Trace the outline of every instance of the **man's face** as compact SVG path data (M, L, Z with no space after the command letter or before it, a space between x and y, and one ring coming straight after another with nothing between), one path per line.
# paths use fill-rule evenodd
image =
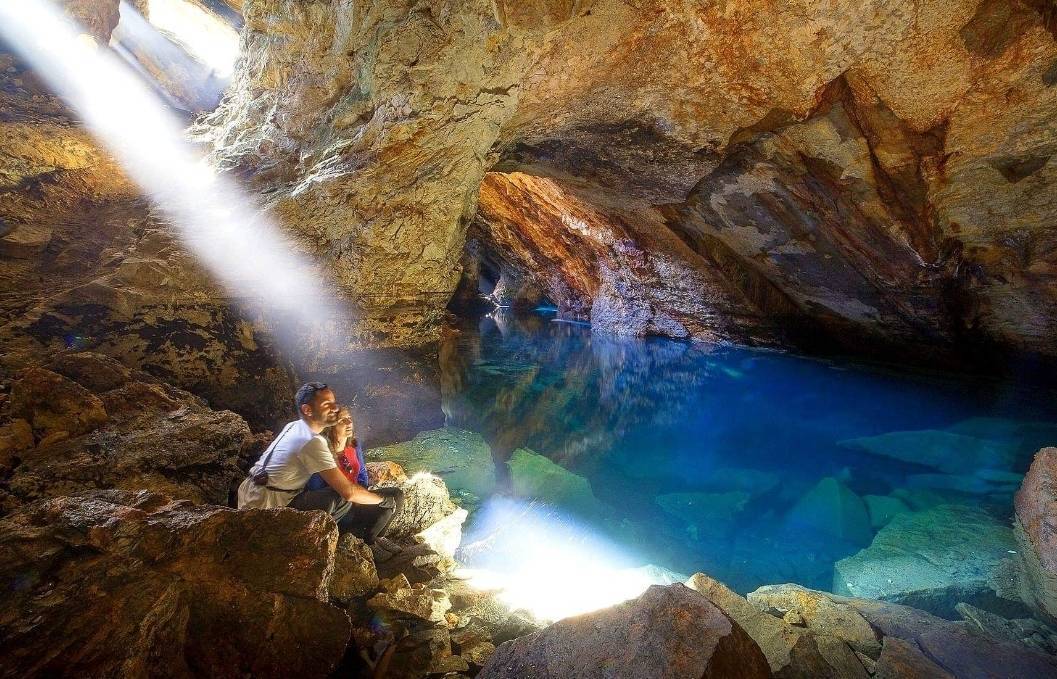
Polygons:
M318 425L330 426L337 421L339 412L339 406L335 394L330 388L317 391L308 408L307 419L312 423Z

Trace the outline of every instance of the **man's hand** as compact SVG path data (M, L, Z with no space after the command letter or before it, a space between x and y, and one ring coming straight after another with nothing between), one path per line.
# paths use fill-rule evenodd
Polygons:
M340 495L347 501L358 504L375 505L382 503L386 498L371 492L359 485L351 481L337 468L333 468L320 472L320 476Z

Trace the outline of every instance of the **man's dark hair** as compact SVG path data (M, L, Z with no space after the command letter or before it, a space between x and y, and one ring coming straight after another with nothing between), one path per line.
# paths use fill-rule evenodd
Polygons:
M327 384L319 382L310 382L301 386L296 393L295 398L295 405L298 416L302 415L301 407L306 404L310 404L314 398L317 392L329 388Z

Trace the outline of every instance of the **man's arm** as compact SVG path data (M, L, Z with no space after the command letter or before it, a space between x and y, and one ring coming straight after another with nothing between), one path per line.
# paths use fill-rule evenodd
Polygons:
M337 467L319 472L320 476L325 481L340 495L347 501L358 504L371 505L377 505L383 501L384 497L371 492L359 485L350 481Z

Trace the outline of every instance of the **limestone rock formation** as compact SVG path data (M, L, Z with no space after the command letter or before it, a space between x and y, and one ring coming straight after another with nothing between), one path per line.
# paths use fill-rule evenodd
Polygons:
M457 510L451 500L443 480L428 473L419 473L403 483L385 482L380 486L398 485L404 492L405 499L403 511L394 517L386 533L395 539L407 539L429 528Z
M249 448L257 445L244 419L229 411L211 411L201 399L101 355L83 352L59 354L44 366L31 367L15 376L10 414L17 418L8 426L17 430L19 421L29 425L31 437L17 452L12 452L2 482L8 505L95 489L151 490L177 498L203 503L227 504L229 493L241 475L239 462Z
M1020 552L1024 560L1028 589L1027 596L1045 615L1057 620L1057 527L1054 523L1057 512L1057 448L1050 447L1039 450L1015 498L1015 531Z
M597 612L563 620L540 631L500 645L479 675L483 679L526 677L655 677L659 679L681 677L770 677L766 658L755 643L743 629L703 596L679 584L667 587L653 586L637 599Z
M867 677L867 671L853 650L855 644L870 651L875 659L880 649L871 630L866 625L868 634L855 633L856 625L814 625L808 624L795 626L767 612L731 591L722 584L706 575L699 573L691 577L687 586L703 594L729 617L742 627L759 646L765 655L772 673L777 677L790 678L829 677L836 678Z
M907 604L946 617L956 617L955 605L963 601L986 608L1001 604L1000 574L1015 547L1013 531L982 510L962 505L941 505L922 512L899 514L878 532L870 546L834 564L833 591L842 594ZM1010 609L1018 602L1009 602Z
M848 598L791 585L764 587L748 595L749 601L783 616L793 611L806 622L809 629L841 633L847 639L865 639L874 646L880 641L880 654L874 667L877 676L925 676L969 678L995 676L1026 679L1030 677L1049 676L1057 672L1057 659L1021 643L974 632L963 622L953 622L907 606L857 598Z
M530 280L573 316L590 317L607 332L766 340L773 328L823 330L844 346L906 345L971 353L997 347L1054 355L1052 148L1055 46L1052 13L1036 0L934 2L912 12L901 2L877 0L852 6L742 1L722 6L633 4L606 0L569 4L471 1L440 9L394 2L368 5L316 0L295 14L286 0L267 0L246 6L245 59L224 104L199 132L214 143L217 159L268 191L276 213L301 234L305 247L335 262L341 284L364 311L364 323L403 343L430 327L457 284L464 236L475 213L486 244L485 260L503 264L495 280ZM988 196L989 209L977 210L980 195Z
M293 390L289 366L275 353L274 340L257 320L217 286L188 253L172 226L153 212L138 188L67 107L42 84L29 65L0 47L0 297L0 364L11 370L37 363L41 355L68 349L102 352L204 397L219 408L235 408L259 427L274 427L278 419L289 415L289 395ZM63 5L101 44L107 44L118 21L117 0L70 0Z
M495 467L490 449L479 434L459 429L446 428L437 430L421 432L410 441L372 449L367 454L370 459L379 461L390 460L400 464L408 473L429 472L442 478L449 489L467 491L479 497L488 496L495 488Z
M5 615L0 622L0 653L4 658L3 676L217 676L327 676L342 657L351 632L347 613L327 603L337 533L333 521L321 514L284 510L236 511L220 507L196 506L148 492L105 491L85 496L56 498L28 505L0 521L0 576L6 592Z

